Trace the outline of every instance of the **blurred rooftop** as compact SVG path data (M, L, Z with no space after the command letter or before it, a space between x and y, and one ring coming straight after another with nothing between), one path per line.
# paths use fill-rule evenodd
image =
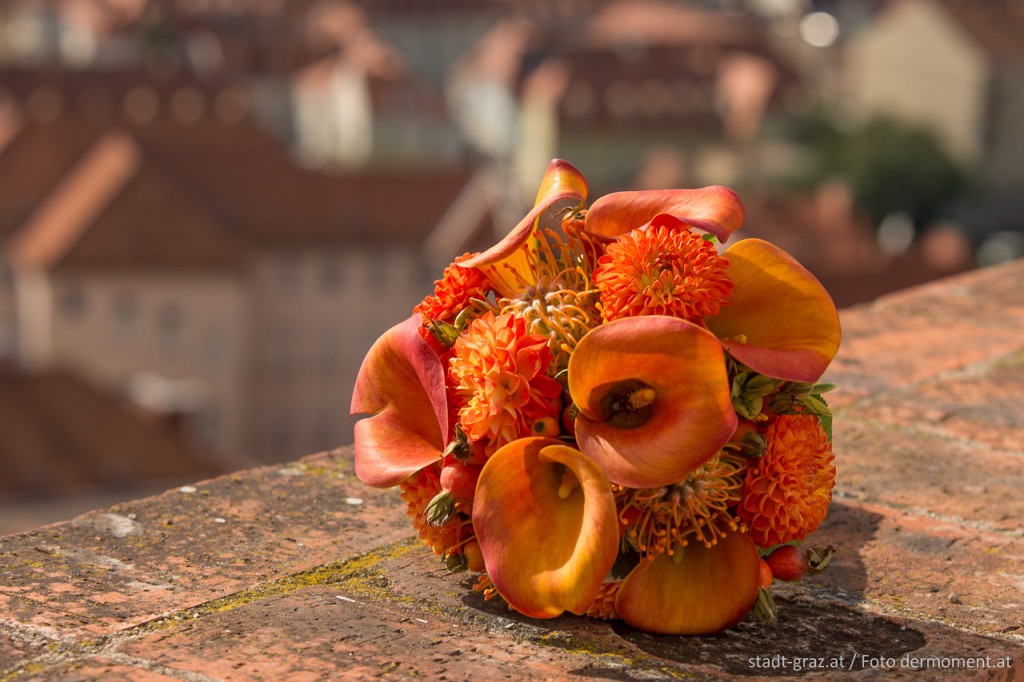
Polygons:
M1019 680L1024 662L1024 473L1024 261L1015 261L908 290L841 312L845 342L827 377L841 384L833 396L838 483L828 519L812 538L840 547L828 572L775 589L781 617L777 626L748 621L714 637L653 637L616 624L565 616L549 621L528 620L470 590L470 577L450 574L415 537L397 492L366 488L352 474L352 450L347 447L300 460L209 480L0 540L0 677L6 680L290 680L424 677L428 679L753 679L839 676L833 671L814 671L808 659L843 668L849 679Z

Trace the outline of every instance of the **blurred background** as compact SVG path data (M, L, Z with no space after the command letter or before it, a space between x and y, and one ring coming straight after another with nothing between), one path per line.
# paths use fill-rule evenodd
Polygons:
M1020 257L1024 247L1024 0L169 0L3 0L0 4L0 532L13 532L235 469L292 459L351 442L348 402L358 365L372 341L423 297L453 256L490 245L527 211L548 160L561 156L582 169L595 197L608 191L726 184L738 190L748 211L744 235L766 238L790 252L819 277L842 308L945 275Z

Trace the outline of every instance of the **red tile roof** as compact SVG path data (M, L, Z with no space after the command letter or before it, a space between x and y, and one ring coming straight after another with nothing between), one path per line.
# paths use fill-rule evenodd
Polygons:
M7 234L10 259L36 267L229 268L238 265L240 250L214 213L147 157L135 138L124 128L56 124L28 125L7 151L0 156L0 235Z
M942 0L954 16L977 41L979 45L997 59L1019 63L1024 61L1024 3L1019 0L988 0L984 2L960 0Z
M953 20L959 24L981 49L997 60L1018 64L1024 60L1024 19L1024 0L923 0L946 9ZM891 14L898 12L907 4L907 0L880 0L881 7L879 15L880 20Z
M364 243L418 243L430 232L470 177L467 169L356 170L339 172L306 169L298 166L276 139L254 128L238 126L227 129L213 123L198 123L183 130L168 126L147 126L132 130L143 149L225 217L243 238L261 244L297 244L305 242Z
M49 494L96 487L182 481L223 473L224 469L190 450L163 425L142 415L73 375L62 371L26 372L0 364L0 495L6 496L42 492Z
M78 123L65 123L60 125L49 126L25 125L18 130L6 146L0 150L0 240L8 237L23 225L46 195L81 158L95 141L95 126Z
M606 5L587 22L586 31L592 44L612 47L627 44L655 45L706 44L760 51L766 49L766 41L763 30L748 19L702 8L696 5L660 0L617 0Z
M146 68L95 68L80 70L40 67L26 68L0 67L0 101L9 100L18 104L29 118L47 121L70 117L93 123L114 121L130 123L149 122L153 119L165 119L185 123L202 118L219 119L223 122L235 123L248 117L250 103L240 82L228 75L204 75L201 79L182 70Z
M83 234L137 171L140 161L137 147L126 135L117 133L110 133L97 140L57 184L22 228L12 239L9 247L13 257L20 262L42 267L52 267L76 244Z
M185 125L161 122L135 126L100 126L62 119L52 123L28 123L0 154L0 239L6 238L12 256L43 267L233 267L245 249L286 247L316 244L421 244L471 177L468 170L375 170L338 173L315 171L298 166L276 139L252 126L203 121Z
M470 80L481 78L512 86L519 82L524 99L540 98L554 104L576 129L585 126L623 125L636 118L646 126L661 122L675 130L684 129L694 134L713 134L722 123L721 101L728 99L729 107L782 103L785 93L799 82L797 72L767 41L762 29L749 20L691 6L657 0L619 0L606 4L581 24L577 33L557 33L526 20L509 19L497 25L453 68L454 78ZM737 75L762 79L755 87L729 88ZM764 90L753 100L742 95ZM756 62L757 69L743 68Z

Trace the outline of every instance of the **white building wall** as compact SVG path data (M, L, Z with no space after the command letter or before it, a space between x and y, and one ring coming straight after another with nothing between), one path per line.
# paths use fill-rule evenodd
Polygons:
M861 121L875 115L886 115L908 123L920 125L934 132L950 154L960 161L974 163L982 153L988 88L991 68L985 55L947 12L937 3L926 0L905 0L859 36L852 40L847 52L848 92L853 112Z

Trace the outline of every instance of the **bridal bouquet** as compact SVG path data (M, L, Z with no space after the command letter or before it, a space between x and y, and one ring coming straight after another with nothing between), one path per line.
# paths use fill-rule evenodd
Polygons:
M840 346L840 327L834 304L820 283L788 254L763 240L748 239L720 248L744 220L737 194L725 187L612 193L586 207L587 185L578 169L557 159L546 170L534 207L507 236L489 250L456 258L410 318L388 330L369 350L358 376L350 412L363 417L355 426L355 469L361 481L375 487L399 486L413 524L425 542L454 569L481 573L476 589L530 617L551 618L564 612L619 620L653 633L708 634L734 625L756 607L771 612L770 583L824 568L832 550L797 546L826 516L835 480L829 410L821 394L831 387L817 382Z

